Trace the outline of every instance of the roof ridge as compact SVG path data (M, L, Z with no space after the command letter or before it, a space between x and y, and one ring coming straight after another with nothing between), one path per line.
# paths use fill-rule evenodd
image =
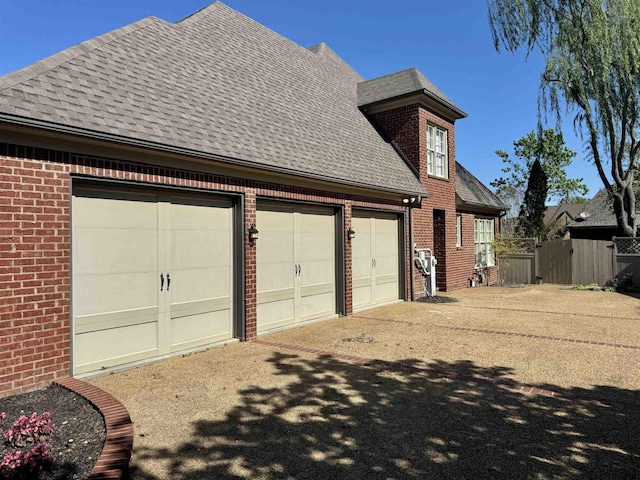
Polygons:
M414 70L416 70L416 67L411 67L398 71L394 72L384 75L369 79L365 80L362 80L364 81L359 83L365 83L370 81L377 80L396 75ZM413 80L413 75L412 78Z
M201 17L208 15L215 9L219 8L219 5L226 6L218 0L217 0L204 7L199 9L174 23L177 25L180 24L188 24L197 20Z
M218 0L217 0L179 21L174 24L182 26L197 22L204 18L217 12L218 10L225 9L229 12L242 17L246 20L262 28L279 37L302 51L306 51L312 54L322 56L325 51L329 50L347 66L356 73L358 73L329 47L325 42L321 42L311 47L305 47L290 39L280 33L235 9ZM312 50L314 47L318 47L316 51Z
M408 70L414 83L414 88L417 90L423 89L425 88L422 84L419 77L417 68L414 67L409 69Z
M154 16L149 16L133 23L116 29L103 34L99 36L82 42L61 51L35 63L0 77L0 92L11 88L20 83L24 83L41 74L66 63L78 57L112 42L124 36L139 30L146 28L159 22L170 23Z

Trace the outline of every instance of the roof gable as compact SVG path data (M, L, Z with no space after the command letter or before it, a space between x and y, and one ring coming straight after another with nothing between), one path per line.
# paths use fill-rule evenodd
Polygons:
M396 192L426 193L416 176L389 144L380 137L357 107L357 83L363 79L323 43L308 50L218 2L174 24L152 17L85 42L19 71L0 78L0 114L4 119L27 118L52 126L63 125L91 134L97 132L110 138L140 140L159 148L170 147L213 156L222 160L308 177Z
M459 118L466 117L466 113L461 110L439 89L418 70L415 68L411 68L405 70L362 82L358 84L358 104L362 107L390 100L407 95L418 93L423 93L429 96L455 113Z
M547 207L545 211L544 220L545 225L552 225L560 219L564 213L572 222L585 208L586 204L582 203L565 203L567 204L552 205Z

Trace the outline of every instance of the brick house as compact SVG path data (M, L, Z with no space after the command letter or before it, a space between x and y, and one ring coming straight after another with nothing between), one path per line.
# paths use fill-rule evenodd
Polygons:
M496 276L487 244L497 229L503 204L455 160L455 121L466 115L415 68L366 82L324 44L305 49L218 2L175 24L151 17L83 43L0 79L0 345L0 396L38 388L60 377L89 375L108 369L128 367L234 339L249 340L260 334L423 295L422 278L413 266L413 246L433 249L438 257L438 286L442 291L465 287L473 276L482 274L488 283Z

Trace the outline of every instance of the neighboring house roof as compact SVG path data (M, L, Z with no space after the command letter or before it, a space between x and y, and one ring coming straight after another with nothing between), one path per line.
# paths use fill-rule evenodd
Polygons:
M416 93L423 93L444 105L456 113L460 117L465 117L468 115L460 109L440 90L419 71L415 68L411 68L406 70L387 75L363 82L358 84L358 103L360 107Z
M586 204L573 203L571 204L564 204L548 206L545 211L544 221L545 225L551 226L555 224L562 215L562 214L566 214L569 220L572 221L586 208Z
M617 222L613 208L613 202L609 197L608 191L604 188L597 192L595 196L584 206L583 210L586 218L584 220L574 221L568 225L568 228L573 229L602 228L617 228ZM636 190L636 196L640 191Z
M465 204L472 206L481 207L497 210L506 210L507 208L497 196L492 192L481 182L457 161L456 163L456 182L455 189L457 197Z
M312 178L400 193L428 194L416 175L389 143L385 142L358 108L357 85L363 79L323 43L307 49L300 46L217 1L208 7L174 24L150 17L75 46L26 68L0 78L0 121L28 125L206 158Z

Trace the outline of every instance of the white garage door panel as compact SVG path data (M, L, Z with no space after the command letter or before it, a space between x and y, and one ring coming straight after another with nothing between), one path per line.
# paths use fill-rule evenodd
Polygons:
M229 338L231 334L229 323L229 316L230 302L226 302L229 306L225 309L218 311L208 311L204 313L172 318L171 329L171 351L173 352L209 344Z
M73 271L74 355L75 373L81 373L130 361L148 358L157 354L158 347L157 330L159 305L157 268L159 252L157 231L158 227L158 209L156 197L151 195L127 195L123 199L114 192L104 191L78 191L73 200ZM140 332L154 332L150 338L138 339Z
M397 215L381 213L361 212L353 211L352 226L357 236L352 240L353 302L354 310L361 309L393 301L399 299L399 221Z
M74 189L73 206L73 255L74 373L82 373L144 359L229 338L233 335L232 301L233 267L233 209L230 201L211 201L207 199L147 194L114 189ZM164 276L164 286L161 292L160 274Z
M330 315L336 312L335 285L335 219L333 209L316 209L307 211L302 209L298 216L299 230L299 245L298 262L300 266L300 271L298 276L300 296L299 313L300 321L305 321Z
M126 363L148 359L158 355L157 332L157 322L152 322L137 325L98 331L77 335L74 348L74 373L79 374L98 370L119 365Z
M353 216L352 219L352 228L356 232L355 237L351 240L352 250L352 294L353 308L356 309L372 304L372 258L371 219L368 217L362 218Z
M171 238L171 253L169 257L168 266L171 282L169 287L171 302L170 352L208 344L218 340L231 337L233 324L231 302L232 268L232 246L233 220L231 204L210 204L185 198L172 197L168 227Z
M374 218L375 226L375 285L373 299L374 303L378 304L398 299L399 293L398 273L399 263L398 256L399 252L398 245L398 222L397 218L378 218Z
M320 209L286 205L275 205L264 208L259 207L257 214L257 225L260 235L257 245L258 266L257 271L257 287L258 293L257 304L258 332L284 327L296 323L334 314L336 309L335 290L335 217L332 209Z
M289 325L295 321L295 303L293 298L287 300L276 301L259 303L257 306L258 332L261 332Z
M122 192L115 190L102 189L98 190L74 188L74 195L83 199L73 206L74 210L73 216L77 226L81 225L86 228L119 228L127 230L132 229L150 229L157 228L157 195L151 194ZM133 204L128 202L133 200Z
M158 307L150 307L146 308L136 309L125 311L88 315L75 318L75 333L79 334L134 325L144 323L157 322L159 311Z
M284 326L294 321L295 314L294 261L294 216L292 208L285 207L275 211L269 210L257 210L257 223L260 233L257 251L257 330L260 332Z

